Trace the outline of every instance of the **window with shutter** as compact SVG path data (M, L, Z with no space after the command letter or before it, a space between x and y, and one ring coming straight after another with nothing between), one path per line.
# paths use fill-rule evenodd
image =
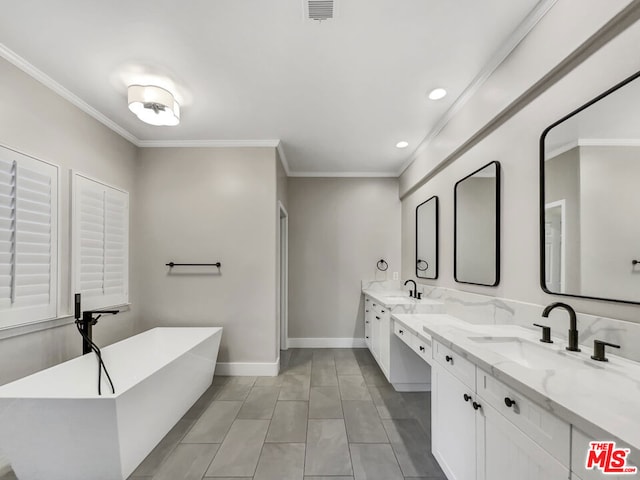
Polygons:
M0 327L24 324L57 317L57 229L58 167L0 146Z
M128 193L79 174L73 173L73 216L72 220L73 240L73 293L82 293L82 309L93 309L128 304L128 238L129 206Z

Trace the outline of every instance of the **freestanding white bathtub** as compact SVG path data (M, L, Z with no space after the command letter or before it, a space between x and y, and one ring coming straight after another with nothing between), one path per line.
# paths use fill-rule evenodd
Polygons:
M126 479L210 385L212 381L223 328L156 328L102 349L102 356L114 383L116 394L112 394L108 383L103 373L102 396L97 393L97 357L91 353L0 387L0 452L7 456L19 480L111 480Z

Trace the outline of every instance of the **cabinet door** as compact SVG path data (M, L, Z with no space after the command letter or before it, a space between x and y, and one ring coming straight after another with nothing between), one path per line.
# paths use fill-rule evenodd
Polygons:
M380 322L381 316L375 311L372 313L371 328L372 353L379 362L380 346Z
M476 414L472 405L472 400L465 401L464 395L473 396L473 391L438 364L434 362L432 370L432 452L449 480L476 480L476 447L475 420ZM499 480L498 477L486 480Z
M381 316L380 325L380 360L381 366L388 376L390 367L390 356L391 326L390 315L387 313Z
M476 424L478 456L477 480L534 480L549 479L560 480L569 478L569 470L501 414L492 407L479 399L475 400L482 405L478 410L476 416Z

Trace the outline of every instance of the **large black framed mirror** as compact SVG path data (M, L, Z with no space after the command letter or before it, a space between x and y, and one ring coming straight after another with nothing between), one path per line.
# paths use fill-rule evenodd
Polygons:
M540 284L545 293L627 303L640 304L640 219L638 215L640 200L640 71L562 118L545 129L540 139Z
M426 279L437 279L438 275L438 237L439 211L438 196L433 196L416 207L416 277Z
M498 286L500 278L500 164L496 161L492 161L456 183L454 189L454 276L455 282L488 286Z

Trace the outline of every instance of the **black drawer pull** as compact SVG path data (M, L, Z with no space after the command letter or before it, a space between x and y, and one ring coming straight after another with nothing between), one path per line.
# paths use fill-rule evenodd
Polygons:
M371 323L367 320L367 321L364 322L367 324Z
M367 339L370 337L368 336L364 337Z
M383 309L381 309L381 313L385 313L385 310Z
M419 350L422 352L423 352L425 351L425 347L421 346L419 346Z
M453 357L452 357L448 355L446 355L445 358L446 362L451 362L449 363L453 364Z
M511 407L516 404L516 401L508 397L505 397L504 402L506 406L510 408Z
M376 316L375 318L378 320L380 320L380 317Z
M399 330L399 334L403 335L404 333L404 331L403 330Z
M365 310L366 313L369 313L369 310Z
M469 395L465 393L463 396L463 397L465 401L466 402L470 401L472 397Z
M473 405L474 410L477 410L481 408L481 405L478 403L474 401L472 405Z

